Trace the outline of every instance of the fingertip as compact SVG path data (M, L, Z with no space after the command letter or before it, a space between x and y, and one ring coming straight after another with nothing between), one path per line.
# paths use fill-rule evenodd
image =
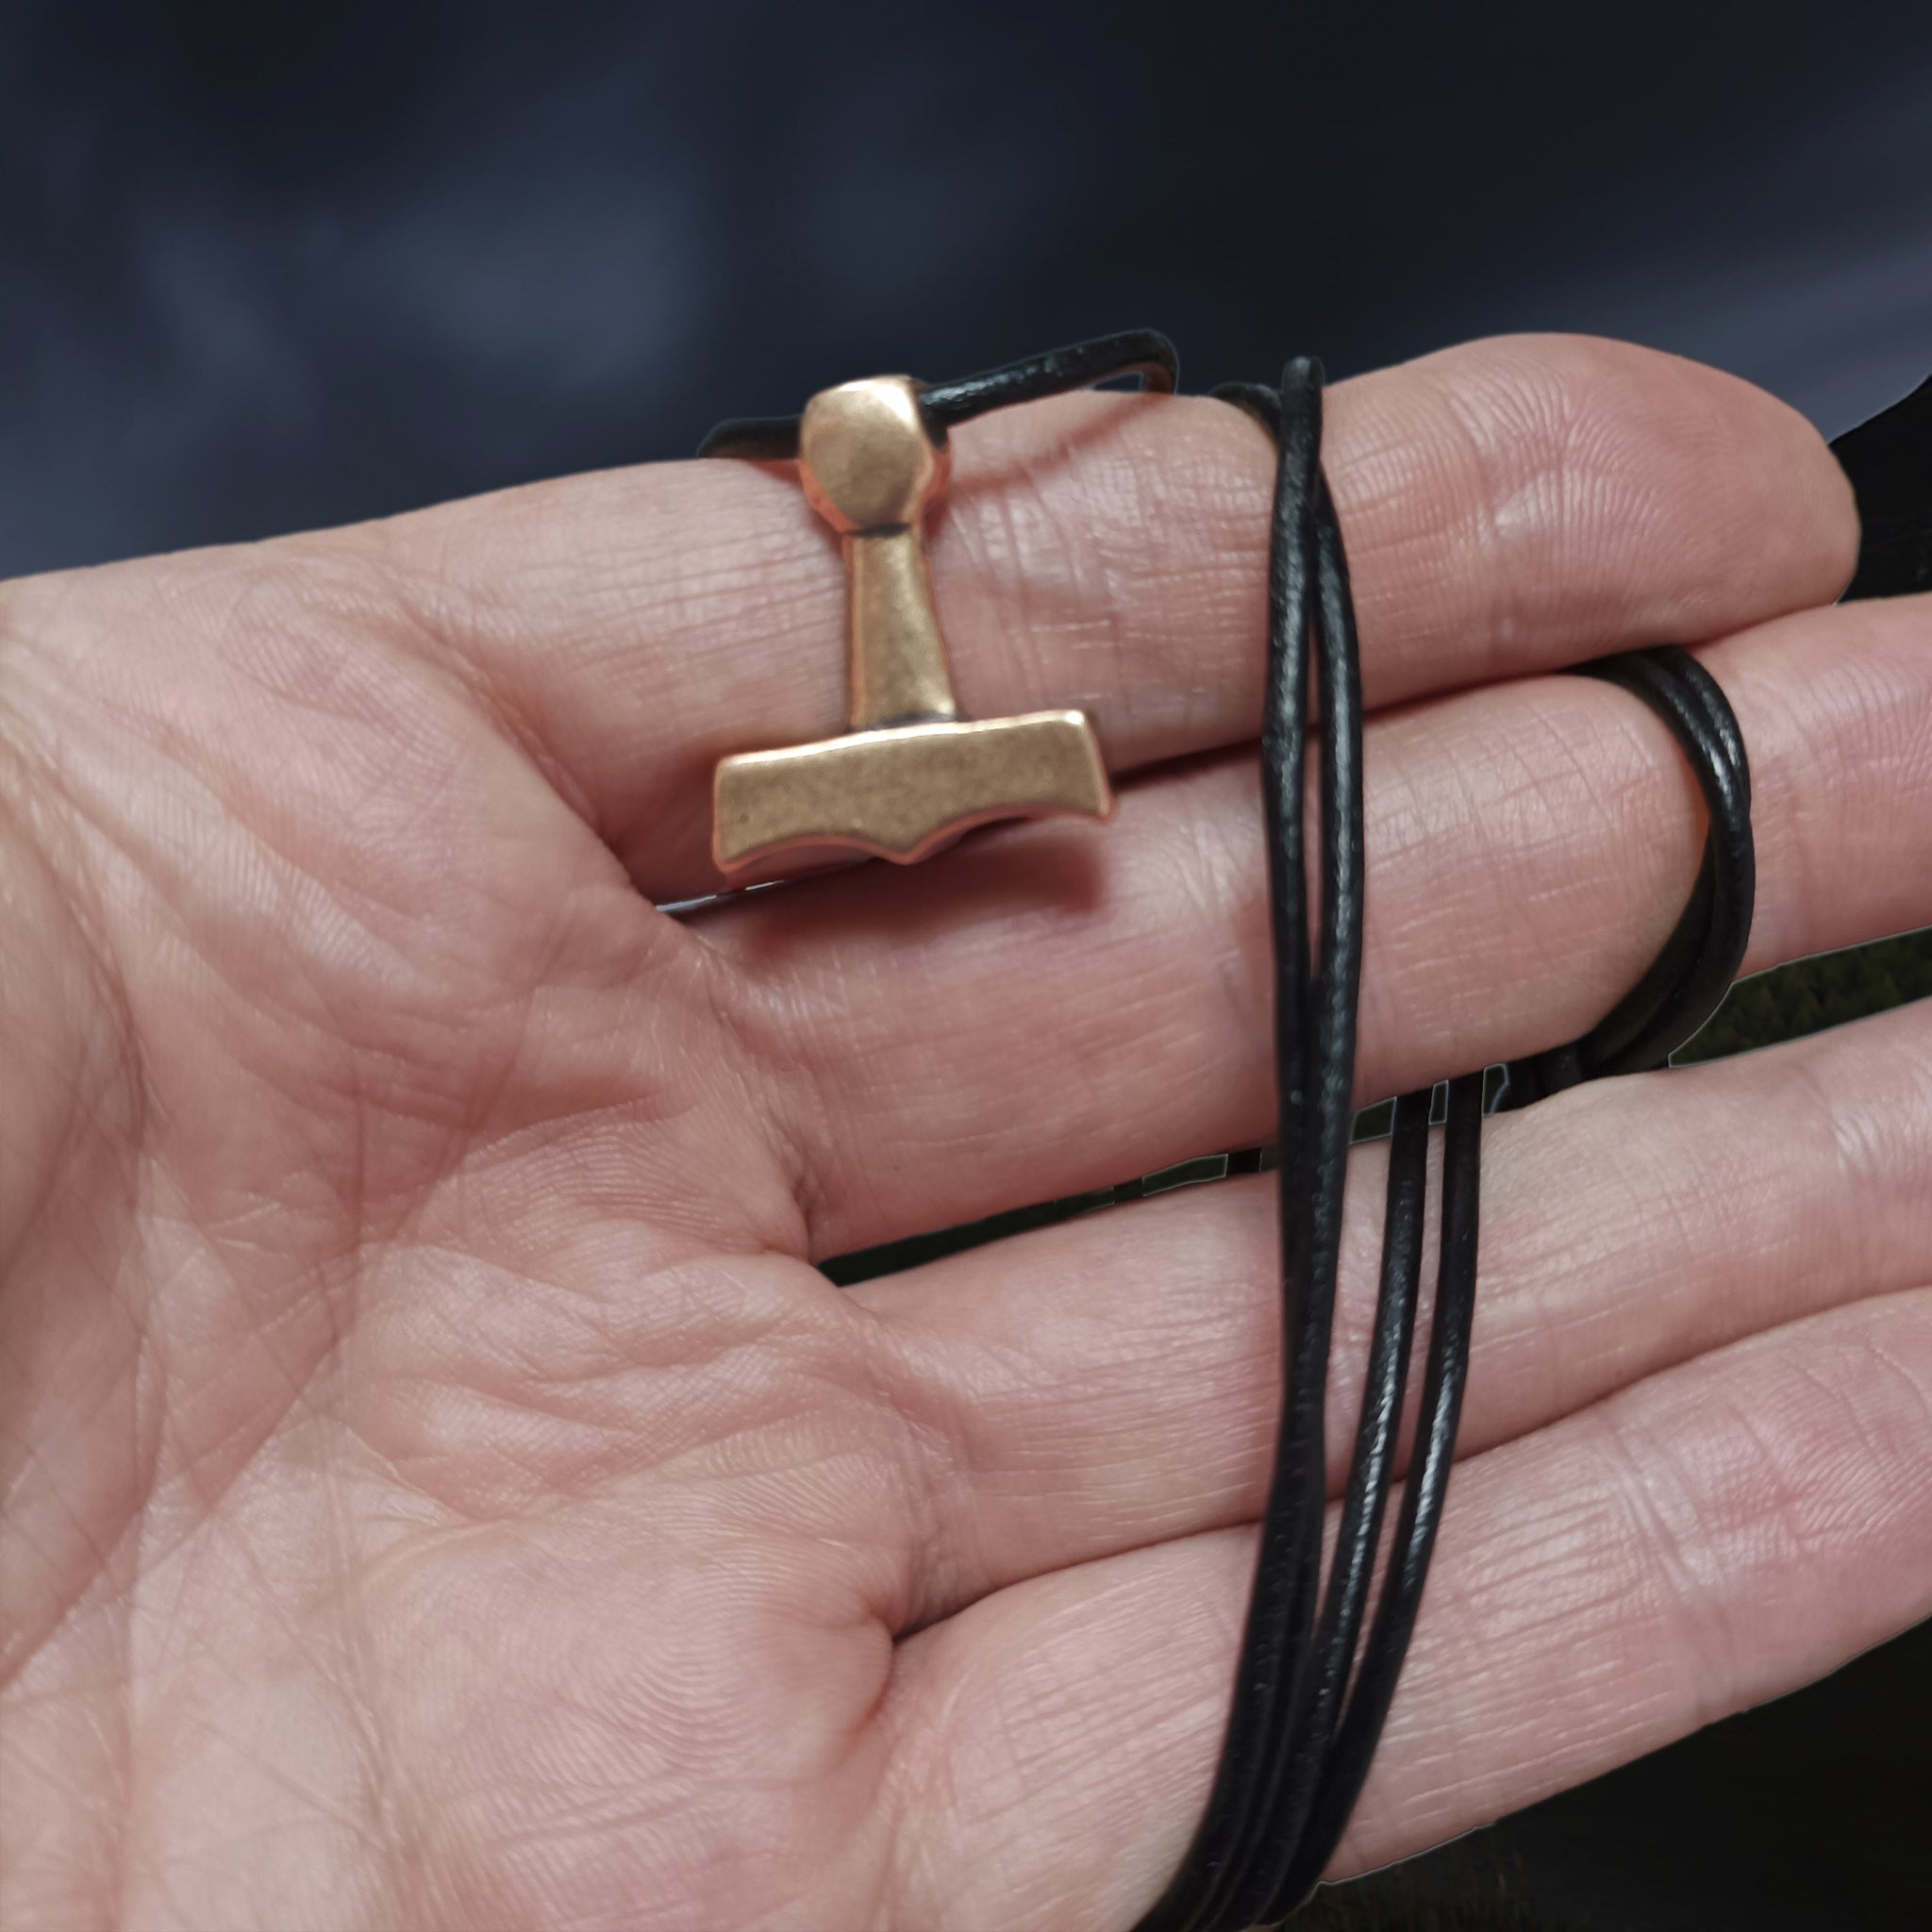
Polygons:
M1364 631L1385 654L1383 701L1441 684L1440 637L1453 627L1474 677L1514 676L1610 650L1667 642L1700 643L1786 612L1830 603L1849 581L1859 542L1857 511L1843 474L1817 429L1790 406L1739 376L1659 350L1585 335L1516 335L1459 345L1340 391L1334 415L1348 457L1335 481L1352 552L1363 553ZM1411 575L1432 565L1441 587L1432 596ZM1396 631L1388 622L1399 612L1418 613L1426 623ZM1414 542L1417 531L1432 532L1429 555ZM1443 557L1465 559L1460 572L1442 572Z
M1744 597L1726 596L1691 641L1703 641L1758 622L1830 604L1841 594L1856 570L1861 526L1851 483L1822 433L1797 408L1730 372L1659 352L1639 350L1635 354L1674 367L1677 403L1675 419L1658 422L1658 449L1679 461L1699 503L1708 506L1713 576L1728 575L1744 590Z
M1859 521L1849 481L1819 429L1789 402L1738 375L1682 356L1628 343L1583 338L1607 365L1621 363L1634 419L1650 437L1660 493L1683 515L1687 531L1701 533L1709 574L1686 603L1689 642L1706 641L1751 624L1834 602L1852 578L1859 543Z

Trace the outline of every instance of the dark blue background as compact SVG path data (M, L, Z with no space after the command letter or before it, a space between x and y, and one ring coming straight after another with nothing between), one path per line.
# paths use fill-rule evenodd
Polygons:
M10 0L0 27L0 574L343 520L553 473L685 453L721 414L793 408L815 386L874 366L942 377L1080 335L1151 322L1176 338L1189 385L1274 375L1291 349L1314 349L1340 374L1500 328L1579 327L1641 338L1738 369L1839 429L1911 385L1932 341L1932 6L1331 2L1120 8L548 5L358 0L273 8L258 0Z
M440 1L13 0L0 15L0 575L353 519L544 475L686 453L718 416L791 409L823 383L878 367L942 377L1089 333L1150 323L1175 336L1188 386L1274 375L1291 350L1314 349L1341 374L1494 329L1565 327L1624 335L1722 363L1780 392L1834 432L1905 391L1932 366L1932 5L1441 4L888 8L758 4L459 6ZM1504 1889L1538 1903L1536 1923L1617 1929L1925 1926L1932 1641L1924 1631L1805 1693L1544 1807L1410 1872L1414 1896Z

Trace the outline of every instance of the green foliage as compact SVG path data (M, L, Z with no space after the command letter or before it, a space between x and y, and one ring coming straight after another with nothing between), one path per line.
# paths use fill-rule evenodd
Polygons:
M1818 1031L1932 995L1932 927L1868 945L1820 956L1761 974L1736 985L1706 1027L1674 1058L1676 1064L1716 1058Z

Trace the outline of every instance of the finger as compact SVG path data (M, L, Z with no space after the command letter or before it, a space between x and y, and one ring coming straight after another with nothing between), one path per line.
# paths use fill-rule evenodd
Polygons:
M1932 1288L1819 1315L1690 1363L1457 1469L1415 1641L1369 1782L1331 1877L1402 1857L1603 1772L1726 1714L1799 1686L1932 1611ZM903 1643L888 1708L900 1756L896 1915L908 1924L1080 1931L1134 1924L1178 1860L1205 1798L1224 1717L1253 1546L1245 1528L1159 1544L1017 1586Z
M1586 1087L1485 1125L1480 1284L1458 1451L1468 1456L1532 1432L1633 1382L1761 1330L1852 1301L1932 1282L1932 1002L1731 1062ZM929 1527L912 1621L929 1622L1020 1579L1158 1541L1252 1520L1264 1500L1279 1399L1279 1256L1273 1175L1185 1190L959 1255L851 1291L879 1318L898 1366L900 1407L921 1419L919 1485ZM1351 1160L1327 1421L1334 1490L1350 1457L1375 1299L1387 1145L1368 1143Z
M1217 1148L1252 1144L1272 1132L1269 951L1262 831L1252 766L1227 761L1132 792L1105 838L1053 824L1015 828L935 860L885 894L859 874L748 901L692 924L735 967L734 1028L760 1068L774 1133L795 1164L820 1253L833 1253L1109 1183ZM1607 1011L1656 954L1690 889L1703 825L1694 786L1667 730L1629 695L1593 680L1558 677L1463 693L1375 722L1366 743L1368 898L1358 1091L1364 1100L1575 1038ZM1736 706L1752 761L1759 884L1748 970L1932 921L1932 599L1903 599L1790 616L1704 653Z
M1574 660L1620 644L1696 641L1836 595L1851 572L1857 530L1848 485L1818 436L1786 406L1722 373L1626 345L1555 336L1477 343L1337 387L1328 404L1328 469L1351 550L1372 704ZM379 566L396 638L455 668L659 899L714 889L708 854L711 769L724 753L821 738L843 728L842 580L836 541L779 469L712 460L587 476L459 504L374 527L357 539ZM934 575L962 701L974 716L1079 704L1094 717L1109 763L1119 771L1254 738L1258 724L1273 452L1254 424L1216 402L1084 395L998 413L956 431L955 479L933 536Z

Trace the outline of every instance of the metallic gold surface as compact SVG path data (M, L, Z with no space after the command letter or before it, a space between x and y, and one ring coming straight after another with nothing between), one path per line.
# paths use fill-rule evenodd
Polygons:
M951 719L958 716L944 644L940 631L922 534L916 526L842 538L846 568L850 722L855 731L920 719Z
M801 419L799 477L812 507L840 533L846 569L851 732L834 740L723 758L715 775L714 858L723 871L738 871L776 855L851 848L906 863L924 858L971 827L998 819L1068 813L1108 819L1115 807L1095 736L1083 712L1058 710L972 724L958 719L924 546L924 514L950 475L950 449L930 435L918 408L918 384L893 375L847 384L814 396Z
M808 402L800 422L800 481L812 507L841 534L919 525L930 501L942 491L950 475L951 450L929 436L918 408L919 383L906 376L885 376L857 380L819 393Z
M715 855L722 869L737 869L778 851L810 845L847 845L903 863L918 860L970 827L1003 818L1075 813L1105 819L1114 805L1096 741L1083 712L1059 710L976 723L928 723L884 728L720 761L715 783Z

